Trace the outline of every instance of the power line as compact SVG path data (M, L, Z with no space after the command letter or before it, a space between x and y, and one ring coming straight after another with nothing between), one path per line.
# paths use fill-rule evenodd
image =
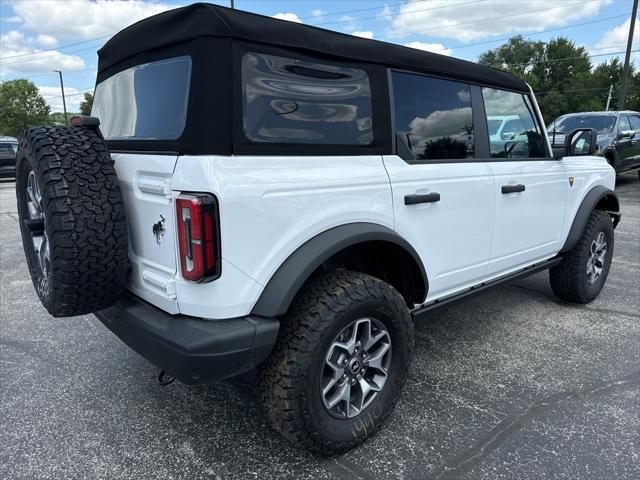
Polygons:
M574 57L568 57L555 59L534 61L524 63L516 64L505 64L503 65L509 67L528 66L536 64L552 63L587 58L584 56L578 56ZM613 55L617 55L622 54L627 52L625 51L620 51L616 52L612 52L593 55L589 55L587 51L588 57L597 57ZM640 48L635 50L631 50L631 52L640 52Z
M540 9L506 15L467 22L461 22L444 25L411 31L404 32L397 34L390 35L385 37L380 37L383 39L393 38L405 36L411 33L425 32L427 31L440 30L453 27L482 23L494 20L519 16L548 11L569 6L579 5L583 5L585 2L579 2L569 3L543 9Z
M7 59L21 57L35 55L52 51L58 51L62 49L93 42L112 37L110 35L87 40L74 43L56 47L47 49L39 50L37 52L33 52L14 55L0 57L0 60L5 60Z
M83 89L77 92L64 95L67 97L82 95L86 93L92 92L94 89L93 85L92 87ZM59 95L55 96L43 96L42 98L45 100L53 100L57 99L62 98L62 95Z
M313 24L312 26L320 26L333 24L340 23L345 23L365 20L382 18L391 17L397 15L392 13L391 14L377 15L375 16L343 19ZM412 10L404 12L397 14L398 16L403 15L420 12L436 10L472 4L479 3L487 1L488 0L474 0L463 3L450 4L441 6L421 9Z
M620 14L622 15L617 15L594 20L561 27L554 28L528 34L522 36L526 38L533 36L540 35L551 32L564 30L601 22L624 17L628 17L628 14ZM458 50L464 48L480 45L502 41L507 41L515 35L512 36L483 41L456 46L448 46L444 48L456 49Z
M377 10L380 9L380 5L375 7L372 7L352 10L333 12L327 12L320 15L313 15L298 17L300 19L308 19L327 16L344 15L344 14L355 13L365 11ZM390 7L388 8L404 5L408 2L404 1L406 2L402 2L391 4L387 4L384 6ZM428 1L432 0L416 0L412 3L422 3Z
M12 65L19 65L32 62L44 60L52 59L52 57L42 56L44 57L33 58L24 60L9 62L3 62L3 66ZM71 54L83 51L96 49L99 45L92 45L94 46L86 47L66 52L56 52L63 56L68 56ZM41 52L37 52L32 54L34 55ZM46 53L51 52L48 49Z

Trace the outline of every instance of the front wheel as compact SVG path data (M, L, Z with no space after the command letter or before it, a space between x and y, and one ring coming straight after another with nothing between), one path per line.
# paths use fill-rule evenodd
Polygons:
M612 260L614 244L614 232L611 218L606 212L599 210L593 210L582 236L574 248L565 256L560 264L550 269L550 279L551 287L555 295L564 300L585 304L590 302L598 296L606 281Z
M259 385L264 408L272 426L294 445L325 455L335 455L353 448L379 429L392 410L406 381L413 344L413 326L406 304L401 296L393 287L374 277L350 271L336 271L320 275L308 283L299 294L282 323L278 341L270 357L259 369Z

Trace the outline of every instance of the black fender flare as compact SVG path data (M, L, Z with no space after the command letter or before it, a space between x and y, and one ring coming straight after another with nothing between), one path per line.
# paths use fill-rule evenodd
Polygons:
M593 211L602 199L606 199L612 208L608 208L607 212L616 214L614 220L614 229L620 218L619 200L615 192L603 186L595 186L586 194L579 207L575 216L570 230L560 253L565 253L571 251L577 243L585 229L590 216Z
M272 317L284 315L288 309L296 294L314 271L333 255L350 246L369 241L385 241L396 244L406 250L416 262L421 272L426 294L428 290L428 281L425 268L416 250L403 238L390 228L378 224L362 222L346 224L332 228L321 233L310 239L293 252L279 267L265 286L258 300L251 311L253 315Z

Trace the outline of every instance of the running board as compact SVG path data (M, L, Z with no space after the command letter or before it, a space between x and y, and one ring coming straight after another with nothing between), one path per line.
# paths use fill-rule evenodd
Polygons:
M434 301L430 303L417 308L411 311L411 315L415 317L434 309L453 302L482 292L490 288L512 281L532 275L541 271L546 270L558 264L562 261L562 257L555 257L541 263L526 267L524 269L497 279L479 284L459 293L440 299Z

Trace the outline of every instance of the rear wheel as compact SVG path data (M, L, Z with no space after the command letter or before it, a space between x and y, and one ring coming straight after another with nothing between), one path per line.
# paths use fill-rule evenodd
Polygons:
M553 292L561 299L578 303L589 303L597 297L605 284L612 260L614 243L614 232L610 216L606 212L599 210L594 210L580 239L574 248L565 256L560 264L550 269L550 281Z
M374 277L349 271L337 271L317 276L303 288L282 323L278 341L270 357L259 369L259 384L264 408L272 426L294 445L326 455L338 454L356 446L379 429L393 408L405 383L413 344L413 327L407 307L402 297L393 287Z

